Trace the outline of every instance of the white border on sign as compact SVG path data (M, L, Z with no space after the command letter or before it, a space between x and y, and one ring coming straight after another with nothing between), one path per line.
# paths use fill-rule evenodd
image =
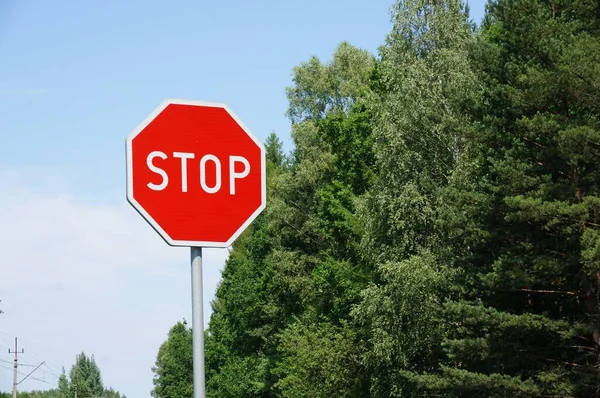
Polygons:
M166 99L141 123L126 137L126 168L127 200L138 212L169 245L174 246L197 247L208 247L225 248L229 247L266 207L266 152L264 146L245 124L240 120L226 104L209 102L174 99ZM260 148L261 154L261 204L256 210L236 232L231 237L228 241L224 242L198 241L187 241L175 240L170 237L141 205L135 199L133 193L133 174L132 151L132 140L145 129L165 108L172 104L187 105L209 107L216 107L225 109L228 113L254 142Z

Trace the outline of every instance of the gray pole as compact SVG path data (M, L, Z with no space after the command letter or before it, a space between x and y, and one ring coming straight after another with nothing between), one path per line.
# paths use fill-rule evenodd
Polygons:
M203 294L202 271L202 247L191 247L191 262L192 284L192 321L193 343L193 369L194 391L194 398L205 398L205 374L204 351L203 309Z
M14 364L13 385L13 398L17 398L17 386L18 360L18 352L19 354L17 342L17 337L15 337L15 348L14 355L15 353ZM8 352L12 354L12 352L9 348ZM22 348L20 353L24 353L23 349Z
M14 363L13 384L13 395L12 393L13 398L17 398L17 382L18 356L17 341L17 337L15 337L15 356Z

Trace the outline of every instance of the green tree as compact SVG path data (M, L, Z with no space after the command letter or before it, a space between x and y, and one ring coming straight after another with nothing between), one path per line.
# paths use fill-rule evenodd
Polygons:
M424 248L435 246L439 238L435 223L439 189L448 184L450 176L468 145L467 138L473 129L473 123L465 112L476 97L476 77L469 62L468 50L473 40L473 34L461 1L401 0L394 5L393 28L381 50L381 61L377 68L378 83L372 97L374 150L378 173L377 182L361 202L362 221L366 229L365 242L371 258L382 264L391 260L404 260Z
M76 361L71 370L70 375L76 378L69 380L63 367L61 374L58 379L58 386L56 389L27 391L28 392L19 392L18 396L22 398L72 398L76 395L74 391L76 384L78 387L77 391L78 397L91 398L126 398L126 396L111 388L103 388L101 380L100 371L95 362L93 356L89 357L82 353L76 357ZM5 396L0 392L0 398ZM7 398L13 396L6 394ZM101 388L98 388L98 383L100 383Z
M453 184L445 192L441 222L447 229L447 246L456 266L463 270L464 300L446 303L444 315L449 329L443 342L445 358L441 358L437 373L408 377L425 391L441 395L495 397L512 396L535 397L600 397L598 329L598 231L600 131L598 97L600 42L598 19L599 4L595 1L549 1L499 0L490 3L480 39L471 53L482 83L482 97L470 113L480 121L469 156L453 176Z
M280 167L284 166L286 160L285 155L283 151L283 144L277 135L273 131L267 138L265 142L266 156L267 159L273 167Z
M307 119L316 120L323 118L329 113L348 112L356 101L368 94L372 70L375 60L367 51L359 49L343 41L337 48L331 61L324 65L317 57L313 56L309 60L294 68L293 75L294 85L286 90L289 103L288 114L293 124Z
M299 383L276 383L279 378L298 377L288 365L298 355L326 374L328 365L324 361L331 350L322 350L319 356L304 356L301 352L283 349L299 339L309 338L314 334L286 332L288 327L293 329L300 316L310 320L317 315L331 319L333 329L322 323L324 336L329 338L337 323L349 314L352 303L357 301L365 279L361 268L359 251L360 231L354 211L355 194L364 191L370 182L372 159L369 143L369 112L357 103L371 77L364 65L372 65L373 59L367 53L343 43L337 50L331 63L323 66L316 58L296 69L296 86L288 91L293 128L294 152L282 163L280 147L272 135L266 143L269 155L268 184L269 207L236 242L223 272L223 280L217 291L207 339L207 389L212 396L223 397L290 396L301 386L311 384L309 372ZM353 347L353 339L332 345L332 350ZM323 386L320 397L333 391ZM343 86L346 91L342 99L338 91ZM358 84L347 84L350 79ZM365 145L354 145L365 140Z
M483 27L477 30L469 21L468 9L461 0L398 0L392 7L393 27L378 58L343 42L326 64L314 57L294 69L293 86L287 89L294 150L286 156L275 133L266 140L269 206L234 244L217 291L206 339L207 389L211 397L401 397L598 397L600 241L599 225L600 137L600 4L595 0L490 0ZM165 359L158 383L192 389L191 368ZM191 358L191 331L179 328L161 347L159 359L169 350Z
M407 381L406 374L419 369L428 369L437 365L440 355L440 339L445 333L445 325L440 313L442 298L449 295L451 288L451 272L438 265L438 260L432 253L424 252L399 262L389 262L379 267L381 281L377 284L372 284L362 292L362 302L354 308L353 315L359 328L362 345L362 354L361 363L366 369L370 383L370 396L381 397L421 396Z
M173 326L169 332L167 340L160 346L155 364L152 368L154 375L153 381L154 387L150 394L156 398L184 398L193 396L193 363L192 340L192 332L185 320Z
M69 385L69 381L66 375L64 367L62 369L61 375L59 376L58 385L58 391L61 395L62 396L66 398L70 395Z
M343 324L339 326L325 321L315 321L311 319L299 319L283 331L278 348L282 357L273 373L279 377L274 386L276 396L286 397L290 398L304 396L328 398L333 397L347 398L361 396L363 380L359 377L361 364L360 353L356 348L356 338L355 333L349 325Z
M86 397L100 397L104 391L104 386L103 384L100 370L96 363L93 354L90 358L83 352L76 356L76 360L75 363L71 369L69 376L70 381L69 385L71 395L74 395L74 389L77 388L79 396Z
M440 201L444 188L451 184L452 173L461 164L469 149L468 137L474 130L473 118L465 112L477 97L477 78L469 58L469 50L474 42L474 33L468 21L468 14L461 1L402 0L395 3L393 10L393 28L380 52L381 60L377 65L371 101L373 138L376 167L376 181L359 202L358 212L364 231L362 245L364 255L374 270L371 283L361 294L362 300L353 308L352 317L359 331L365 373L369 375L369 395L378 397L420 396L405 374L435 367L442 351L441 343L447 331L442 316L444 299L455 295L452 283L457 274L446 263L448 256L441 250L444 240L444 233L439 224Z
M271 365L266 353L273 349L272 339L282 321L281 312L277 310L276 298L271 293L272 266L264 261L271 249L267 232L267 214L263 213L255 221L246 232L238 238L223 271L222 280L217 290L206 343L207 381L207 395L217 397L234 397L259 396L269 388L270 382L268 376Z
M76 360L70 371L68 377L63 366L59 379L57 388L45 391L30 392L30 394L38 394L31 397L50 398L73 398L75 395L75 388L77 388L77 393L79 397L99 398L101 397L110 398L126 398L125 396L111 388L105 388L102 379L101 372L95 361L94 356L88 356L83 352L76 356Z

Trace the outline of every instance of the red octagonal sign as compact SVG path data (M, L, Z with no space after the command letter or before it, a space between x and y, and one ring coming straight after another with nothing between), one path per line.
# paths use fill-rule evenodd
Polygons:
M228 247L258 215L266 206L266 194L265 149L262 144L226 105L193 101L167 100L162 104L127 137L127 200L146 219L168 244L175 246L218 247Z

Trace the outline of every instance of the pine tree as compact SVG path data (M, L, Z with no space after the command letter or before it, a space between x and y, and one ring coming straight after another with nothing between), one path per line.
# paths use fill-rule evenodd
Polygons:
M498 0L490 3L480 40L471 53L483 85L482 98L470 113L481 121L469 157L453 176L453 184L446 190L442 222L448 229L448 246L456 264L462 271L464 300L445 303L445 323L451 326L443 343L446 359L441 362L438 373L409 378L426 391L459 396L494 397L512 396L535 397L600 397L598 373L598 301L599 261L598 219L600 168L600 137L598 84L600 77L599 4L595 1Z
M83 352L77 355L75 364L72 367L69 375L70 381L69 385L70 389L70 395L74 396L74 388L78 388L78 396L97 397L101 396L104 391L104 388L100 371L96 363L93 354L90 358Z

